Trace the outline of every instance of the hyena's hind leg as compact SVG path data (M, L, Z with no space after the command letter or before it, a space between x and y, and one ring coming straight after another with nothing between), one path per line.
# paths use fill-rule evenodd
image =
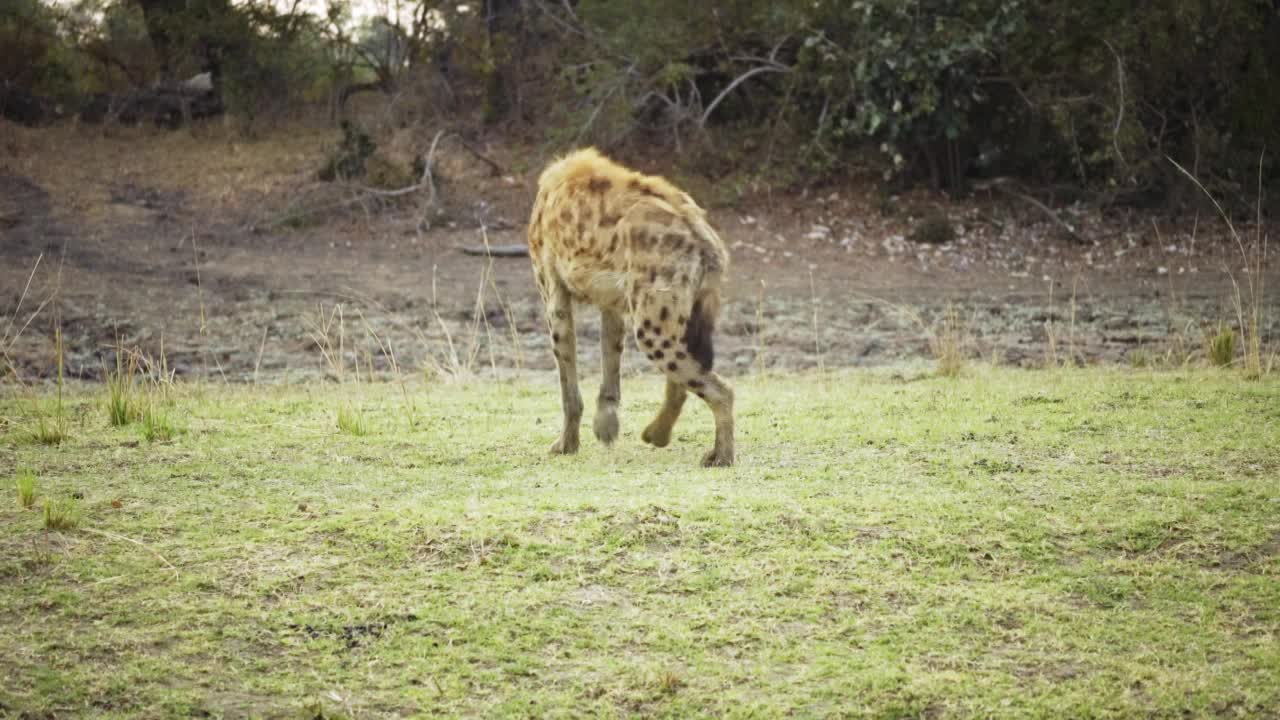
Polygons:
M690 390L703 399L712 411L715 423L715 440L713 448L704 455L701 463L706 467L732 466L735 460L733 407L734 403L734 394L732 388L716 373L709 371L702 371L696 378L690 379L686 383Z
M625 326L623 317L615 311L603 308L601 315L602 382L599 392L593 428L596 436L600 441L607 445L615 441L619 432L619 423L617 410L620 399L620 367L624 341Z
M580 444L579 434L583 404L579 389L576 362L576 331L571 297L568 290L558 278L544 276L545 298L547 319L553 345L553 351L558 367L561 390L563 417L563 428L559 438L550 449L551 454L572 454L578 451Z
M703 466L728 466L734 463L734 447L733 390L722 378L710 370L712 359L710 333L715 321L703 315L709 311L699 303L678 292L653 292L643 293L637 308L637 342L650 360L666 375L667 383L663 407L642 435L642 439L659 447L669 444L672 428L679 417L688 391L692 391L707 403L715 420L715 444L702 460Z

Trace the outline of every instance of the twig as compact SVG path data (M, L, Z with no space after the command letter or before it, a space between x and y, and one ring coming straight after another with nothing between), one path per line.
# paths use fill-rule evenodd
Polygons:
M516 359L517 373L523 369L523 349L521 345L515 317L509 306L504 300L497 285L492 259L494 255L490 251L487 266L489 283L495 295L496 300L504 314L510 331L513 348L516 353ZM487 231L482 223L481 228L482 239L486 250L490 249Z
M207 329L205 308L203 298L202 284L200 275L198 249L194 225L191 230L191 236L193 248L193 259L196 276L198 298L199 310L199 335L204 336Z
M43 258L43 253L40 253L27 280L26 284L12 315L6 327L4 335L0 337L8 339L10 330L12 329L13 322L20 313L21 308L29 289L33 279Z
M825 373L819 325L818 299L816 291L816 287L812 268L809 269L809 277L811 289L812 321L815 346L815 351L817 358L819 373Z
M269 329L269 325L264 327L264 329L260 346L255 363L253 378L253 384L258 385L258 378L259 370L265 348L265 344Z
M143 548L154 555L176 574L180 571L162 555L142 542L125 536L89 527L83 527L82 531L103 536L114 540L128 542Z

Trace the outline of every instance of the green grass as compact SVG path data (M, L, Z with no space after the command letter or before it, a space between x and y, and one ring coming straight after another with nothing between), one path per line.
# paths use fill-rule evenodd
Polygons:
M30 438L40 444L55 446L62 444L69 436L69 423L65 406L63 389L65 385L64 368L64 347L61 329L55 329L54 341L57 372L56 394L52 402L53 410L45 410L37 398L32 400L33 416L31 420L33 426L29 432Z
M344 433L355 436L363 436L369 433L369 425L367 417L362 407L349 403L344 403L338 407L336 420L338 429Z
M110 424L114 426L123 426L144 418L144 414L140 406L141 400L135 380L137 368L137 360L135 355L129 355L128 362L124 360L126 353L119 343L116 349L116 368L114 372L107 369L105 376L108 393L107 412Z
M47 499L44 506L43 519L44 530L53 530L57 531L73 529L80 523L80 513L74 498L67 497L59 499Z
M25 468L21 468L16 472L15 485L19 506L24 509L29 509L33 507L35 502L35 474L29 469Z
M166 408L164 408L159 401L151 400L141 415L141 431L143 438L151 442L166 442L172 440L177 434L177 430Z
M711 415L692 398L670 447L654 451L636 439L662 395L658 377L624 380L623 437L610 449L591 438L589 403L580 456L546 457L560 420L553 373L522 381L409 387L428 413L416 429L405 430L400 388L363 384L357 392L370 421L387 430L362 437L334 431L334 402L352 402L357 391L320 384L265 389L177 385L172 397L186 430L168 444L148 444L106 422L100 388L67 387L70 411L91 414L83 429L56 449L23 441L13 422L0 428L0 459L38 472L46 497L80 496L80 530L46 534L34 514L0 503L0 716L449 716L876 717L1267 717L1280 712L1280 378L1251 381L1212 371L995 370L975 364L959 380L888 371L737 379L738 467L722 471L694 467L711 440ZM23 417L30 404L0 395L0 416Z

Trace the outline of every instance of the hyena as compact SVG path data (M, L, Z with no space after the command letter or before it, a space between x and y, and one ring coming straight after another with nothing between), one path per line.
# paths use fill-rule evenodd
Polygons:
M529 251L536 281L545 307L560 378L564 425L551 453L575 453L579 448L579 429L583 406L578 384L573 302L594 305L600 309L603 376L594 421L595 436L607 445L618 437L617 407L621 396L619 372L626 322L629 318L637 345L666 376L664 404L641 438L656 447L666 447L689 390L706 401L715 419L715 443L702 459L703 466L730 466L734 460L733 389L713 370L713 335L729 258L726 248L706 219L706 214L690 196L660 177L647 176L615 163L589 147L552 162L541 174L528 232Z

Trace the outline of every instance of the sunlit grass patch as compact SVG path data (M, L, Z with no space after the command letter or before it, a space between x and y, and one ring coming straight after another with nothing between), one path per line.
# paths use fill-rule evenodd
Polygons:
M727 470L696 466L713 433L710 413L691 399L668 448L655 451L636 437L661 402L661 377L624 379L623 435L608 449L586 434L577 457L547 457L561 415L553 376L499 382L319 384L275 387L179 386L166 408L184 421L180 442L146 443L103 420L100 387L68 386L67 405L99 413L58 448L26 443L17 425L0 431L0 454L39 472L40 498L75 498L76 531L47 532L40 515L0 503L0 647L19 649L0 656L0 706L19 715L72 714L267 716L748 716L1111 717L1273 715L1279 707L1280 628L1280 522L1276 518L1280 377L1240 383L1239 373L1202 370L996 370L971 361L959 378L940 378L926 365L886 370L736 377L739 464ZM358 404L376 433L335 432L335 409ZM403 423L405 395L425 409L420 424ZM2 397L0 415L21 416L25 398Z

